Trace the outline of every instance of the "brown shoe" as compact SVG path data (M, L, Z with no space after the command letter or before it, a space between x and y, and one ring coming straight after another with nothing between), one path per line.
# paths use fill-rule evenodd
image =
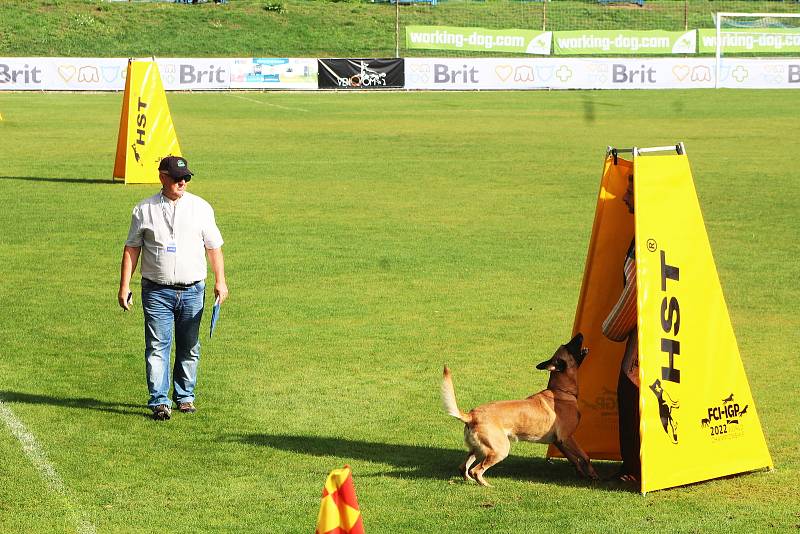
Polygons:
M182 402L178 404L178 405L180 412L185 413L194 413L197 411L195 406L194 406L193 402Z
M152 416L154 420L160 421L169 420L171 415L171 408L167 405L163 404L152 407Z

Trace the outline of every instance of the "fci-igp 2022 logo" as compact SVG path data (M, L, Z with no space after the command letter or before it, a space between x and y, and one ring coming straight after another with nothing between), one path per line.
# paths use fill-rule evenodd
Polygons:
M701 427L707 430L709 437L715 440L720 440L729 438L741 433L742 426L749 414L750 403L742 405L736 400L736 394L732 392L718 403L715 403L707 407L705 415L700 421Z

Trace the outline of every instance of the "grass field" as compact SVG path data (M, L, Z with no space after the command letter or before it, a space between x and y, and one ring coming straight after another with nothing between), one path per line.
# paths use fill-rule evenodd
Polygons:
M796 150L798 91L570 92L169 94L169 101L182 147L196 175L189 188L213 203L223 235L230 295L213 341L204 341L196 414L157 424L146 417L142 317L137 294L133 313L123 313L116 304L119 262L132 205L158 188L110 183L121 99L117 94L0 94L0 398L35 439L43 458L0 422L0 532L122 532L312 532L323 483L329 470L351 464L367 532L796 532L800 523L798 421L795 399L800 368L794 349L800 344ZM611 483L584 484L565 461L546 462L542 445L516 444L510 458L489 472L494 489L464 484L455 475L463 454L461 425L441 411L438 390L442 363L451 366L462 409L493 399L521 397L544 387L546 376L532 367L570 336L606 145L658 146L684 140L739 346L776 470L639 496ZM597 468L607 475L615 466L600 462ZM43 472L42 458L58 473Z
M396 50L396 6L366 1L282 0L232 0L227 4L182 5L160 2L109 2L97 0L1 0L0 5L0 56L142 57L151 55L165 57L394 57ZM713 13L721 11L736 12L800 12L800 4L794 1L748 0L648 0L643 9L622 3L602 4L595 0L557 0L546 2L444 0L437 5L402 5L400 9L400 55L406 57L431 56L440 57L446 50L404 50L404 29L407 24L560 30L595 29L678 30L714 27ZM486 56L486 52L458 51L459 55L469 54Z

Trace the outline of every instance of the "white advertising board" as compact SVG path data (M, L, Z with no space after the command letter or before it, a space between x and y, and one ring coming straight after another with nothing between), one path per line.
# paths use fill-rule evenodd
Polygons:
M107 58L27 57L29 58L0 58L0 90L41 90L96 91L123 90L127 66L127 59Z
M32 57L30 58L0 58L0 90L21 90L116 91L124 90L128 58L46 58ZM230 85L230 59L161 58L157 58L157 62L165 90L215 90L228 89Z
M750 89L769 88L780 88L785 89L800 88L800 59L787 60L771 59L743 59L723 58L720 64L720 87L729 88L746 88Z
M224 90L230 88L230 76L232 59L226 58L156 58L163 84L165 90Z
M405 89L440 90L513 90L536 89L681 89L714 87L715 58L535 58L493 59L410 58L405 60L406 70ZM771 60L750 59L746 60L725 60L720 75L722 87L772 88L800 88L800 59Z
M509 90L542 89L679 89L715 87L716 62L713 58L466 58L411 58L405 60L405 88L415 90ZM158 58L159 70L166 90L289 89L317 89L317 59L260 58ZM99 91L120 91L124 89L127 58L73 58L30 57L26 58L0 58L0 90ZM800 58L772 59L748 58L722 58L719 87L731 88L770 89L800 88Z

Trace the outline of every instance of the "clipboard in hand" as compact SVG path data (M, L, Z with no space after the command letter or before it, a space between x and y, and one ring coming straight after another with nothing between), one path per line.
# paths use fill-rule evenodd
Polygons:
M210 338L212 337L218 321L219 319L221 305L219 297L217 297L213 306L211 320L209 336Z

